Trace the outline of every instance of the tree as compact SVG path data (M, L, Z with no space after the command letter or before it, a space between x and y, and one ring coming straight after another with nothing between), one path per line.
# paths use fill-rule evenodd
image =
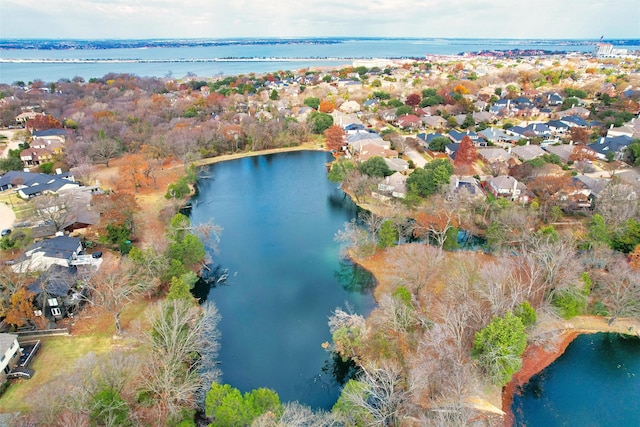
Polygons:
M319 98L315 97L306 97L303 102L305 106L307 106L317 110L319 108L320 102Z
M214 304L210 301L201 307L190 301L176 299L168 301L161 301L151 307L146 316L150 324L150 329L144 332L143 341L148 355L148 359L142 370L142 390L151 398L158 417L165 420L177 416L182 410L195 408L203 389L203 384L210 384L218 379L219 372L215 365L215 361L219 347L219 332L217 327L220 317Z
M359 165L358 169L364 174L370 177L385 177L393 174L389 168L384 159L380 156L374 156L363 162Z
M489 376L496 385L502 386L509 382L513 374L519 370L522 364L521 357L526 347L526 336L523 323L519 317L507 312L503 318L495 316L489 324L475 334L472 356Z
M61 230L70 224L68 223L79 214L82 208L74 193L70 192L56 194L44 194L32 200L35 216L46 223L54 227L56 232Z
M467 174L473 170L473 164L478 160L478 155L476 150L471 139L465 135L462 139L458 150L456 153L454 163L455 168L460 171L464 174Z
M408 106L415 107L419 105L421 100L421 95L418 93L413 93L409 95L408 95L405 100L405 104Z
M343 149L344 144L345 146L345 133L343 129L339 126L334 124L325 130L324 133L326 144L328 150L334 153L334 156L342 154Z
M25 125L26 129L33 130L37 130L58 129L62 128L62 123L50 115L41 114L37 114L36 116L28 120Z
M92 159L97 163L103 163L107 167L109 167L109 161L112 159L117 157L121 152L121 147L119 143L114 139L104 137L106 138L99 138L91 143L89 152Z
M352 161L343 158L339 158L339 159L331 164L331 168L328 174L328 179L332 182L343 182L348 174L350 172L354 170L355 166Z
M24 287L22 287L12 294L10 298L10 305L5 312L5 317L4 321L8 324L20 327L35 319L33 300L33 294Z
M450 139L446 137L437 137L432 139L429 143L429 150L434 151L441 152L445 152L446 146L451 143Z
M383 222L381 227L378 233L379 240L378 245L381 248L385 248L390 247L396 245L399 237L399 233L395 228L393 223L390 219Z
M595 208L595 212L602 216L606 224L613 226L617 226L634 217L638 209L638 199L635 189L630 185L621 183L611 182L599 193Z
M453 173L453 167L447 159L436 159L426 164L424 168L417 168L407 177L406 184L410 191L422 197L427 197L439 191L444 185L449 183L450 178Z
M310 126L312 132L316 134L321 134L333 124L333 118L331 115L321 112L313 111L308 117L307 122Z
M329 113L333 112L335 108L335 104L332 102L328 100L322 100L319 105L318 110L319 112L324 113Z
M273 101L281 99L280 98L278 92L276 89L273 89L270 94L269 99Z
M419 238L426 237L434 239L436 245L441 252L449 236L449 230L458 226L458 222L455 210L451 209L451 206L446 206L443 198L434 196L429 201L429 205L427 206L416 215L413 231L414 236Z
M205 404L205 415L212 420L211 426L230 427L242 427L251 425L254 420L266 412L270 412L277 416L282 412L282 406L280 402L279 397L274 391L264 388L259 388L243 394L237 389L227 384L222 385L215 382L207 393Z
M126 306L133 302L137 296L154 288L159 284L152 280L143 280L143 278L137 277L132 273L134 270L128 261L123 261L118 267L110 268L104 267L97 271L86 284L89 291L87 298L91 304L113 315L116 331L116 335L122 335L122 328L120 320L120 316Z

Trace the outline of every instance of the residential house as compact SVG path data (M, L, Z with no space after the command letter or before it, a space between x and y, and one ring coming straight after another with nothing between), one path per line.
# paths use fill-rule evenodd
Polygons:
M78 268L74 266L68 268L58 265L52 265L33 282L26 287L34 296L34 304L37 308L35 314L38 316L44 315L46 319L61 319L76 311L85 299L86 287L82 285L82 280L78 274Z
M419 129L422 125L422 120L418 117L412 114L404 115L397 118L396 121L399 127L403 129Z
M479 158L486 162L491 164L496 163L511 163L514 161L513 157L509 152L502 148L483 148L478 150L478 154Z
M578 116L583 118L586 119L590 116L591 112L591 111L583 107L577 106L565 110L561 112L565 115L563 116Z
M43 115L43 113L37 113L32 111L28 111L22 113L15 117L15 122L19 125L23 125L29 120L34 118L39 115Z
M482 199L486 197L477 179L471 176L458 176L454 175L450 177L449 196L452 197L456 197L458 196Z
M587 145L596 153L597 159L606 160L608 155L613 160L622 160L624 157L625 151L629 145L633 142L633 138L626 135L620 135L622 136L610 137L601 137L597 142Z
M551 136L551 131L549 127L544 123L532 123L524 127L520 126L515 126L507 130L507 132L513 135L518 135L524 138L536 137L547 138Z
M352 134L347 134L347 143L352 153L355 154L360 153L366 145L374 144L386 149L390 149L390 142L383 140L379 134L375 132L360 132Z
M25 252L22 260L12 267L16 272L35 271L45 271L55 264L64 267L70 267L73 260L77 259L83 249L83 247L80 239L67 236L57 236L50 239L46 239L33 243Z
M487 141L497 145L515 144L523 138L518 135L509 135L503 130L499 128L487 128L479 132L479 135Z
M373 143L362 146L358 153L358 161L363 162L368 160L373 157L384 157L382 158L391 157L398 158L398 152Z
M454 129L448 133L449 138L455 143L460 143L465 136L468 136L472 141L475 146L485 146L486 144L485 142L476 132L468 130L464 131L458 131Z
M407 161L397 157L384 157L384 160L390 170L398 172L406 172L409 168L409 164Z
M529 198L526 186L522 183L516 180L514 177L506 175L500 175L502 176L492 177L487 180L487 190L492 193L496 197L501 197L516 201L523 203L528 203Z
M555 154L556 155L565 162L569 162L574 151L575 146L571 144L557 144L559 145L551 144L544 144L544 150L551 154Z
M417 137L420 143L425 149L429 149L429 145L434 139L439 138L445 138L450 139L447 135L439 133L434 133L430 134L424 133L418 133Z
M638 118L634 118L622 126L618 127L613 127L613 124L607 131L607 137L625 136L629 136L633 139L640 139L640 121Z
M47 148L35 148L30 147L30 148L25 149L20 152L20 158L23 163L25 167L33 166L37 166L49 162L53 161L53 153Z
M398 198L405 198L407 193L406 182L406 176L399 172L396 172L390 176L384 178L378 185L378 191L373 193L373 197L377 198L384 201L389 201L391 197Z
M380 118L380 119L388 122L392 122L396 120L397 116L397 110L396 108L392 108L390 109L379 110L378 114Z
M362 103L362 107L366 109L372 109L376 108L380 105L380 101L378 99L375 98L366 100Z
M546 123L550 130L552 135L561 137L569 133L571 126L565 122L561 120L551 120Z
M6 380L9 373L17 366L21 356L20 346L18 342L18 335L7 333L0 333L0 354L2 357L0 360L0 384L3 384Z
M348 100L343 103L338 107L340 111L349 114L357 112L361 110L361 108L360 104L356 101L352 100Z
M428 116L422 115L421 119L425 126L434 129L442 129L446 127L447 125L447 120L440 116L435 115L426 115Z
M541 146L528 144L529 145L511 147L510 152L519 159L524 162L530 160L543 156L546 152L540 147Z
M566 115L564 116L559 120L565 123L569 126L572 127L576 127L587 128L591 127L590 123L583 118L583 117L576 115Z
M70 172L53 175L38 173L19 171L10 171L0 177L0 191L4 191L10 189L15 188L20 197L27 199L43 193L56 193L62 190L79 187L79 183L75 182L73 175Z

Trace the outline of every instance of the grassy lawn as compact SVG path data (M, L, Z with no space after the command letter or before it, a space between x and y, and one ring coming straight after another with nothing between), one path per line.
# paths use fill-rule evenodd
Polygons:
M117 348L136 348L138 343L135 339L126 337L127 331L132 328L136 320L144 318L144 310L150 303L146 300L131 304L122 314L121 319L125 338L113 338L115 327L113 321L113 316L109 313L95 313L80 319L77 324L72 330L72 336L61 336L49 337L41 339L41 347L30 366L35 372L33 378L28 380L18 380L10 385L0 399L0 413L27 412L38 399L39 389L45 384L62 373L73 368L77 360L91 352L98 354L105 353Z

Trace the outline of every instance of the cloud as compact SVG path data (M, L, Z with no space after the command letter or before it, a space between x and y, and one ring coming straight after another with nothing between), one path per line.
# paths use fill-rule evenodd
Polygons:
M526 0L361 0L310 0L294 3L288 0L272 0L268 2L253 0L193 0L186 2L171 0L49 0L42 2L27 2L15 0L3 0L0 20L1 38L140 38L169 37L179 38L208 37L260 37L339 36L540 38L597 38L603 34L608 38L640 38L640 10L637 0L619 0L615 2L574 0L540 0L533 2Z

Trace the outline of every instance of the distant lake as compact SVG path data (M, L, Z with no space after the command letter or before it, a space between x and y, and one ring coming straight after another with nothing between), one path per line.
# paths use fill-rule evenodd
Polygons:
M593 52L595 40L460 39L428 38L340 38L338 43L322 44L262 44L174 47L68 50L0 49L0 60L69 60L63 63L13 62L0 63L0 83L12 83L20 80L26 82L40 79L46 82L55 82L63 78L71 79L77 75L84 78L101 77L110 72L134 74L140 76L181 78L190 73L203 77L273 72L280 70L297 70L310 67L351 65L353 58L423 58L427 55L448 55L485 50L534 49L556 52ZM214 62L196 62L203 59L208 60L234 57L236 61ZM624 47L630 50L640 49L635 40ZM111 62L73 62L73 60L93 60L114 60ZM134 61L162 61L158 62L117 62L117 60ZM246 61L253 58L263 58L263 61ZM297 61L287 60L297 57Z
M217 305L222 316L220 328L222 334L220 359L224 382L238 388L243 392L260 387L268 387L278 392L282 401L298 401L316 408L330 409L337 399L347 368L321 347L323 342L332 342L327 319L337 307L351 306L354 311L367 315L375 305L371 292L374 282L371 275L341 257L341 247L334 239L334 234L356 215L358 209L326 176L326 163L333 158L326 152L302 151L233 160L211 165L202 169L201 174L207 176L198 182L198 195L193 198L192 223L202 223L210 220L223 227L218 256L212 253L215 269L229 273L226 283L213 288L205 295Z
M512 406L516 426L593 426L632 427L640 425L640 342L638 338L624 337L614 334L581 334L568 347L563 355L540 373L532 378L522 389L520 394L516 393Z

